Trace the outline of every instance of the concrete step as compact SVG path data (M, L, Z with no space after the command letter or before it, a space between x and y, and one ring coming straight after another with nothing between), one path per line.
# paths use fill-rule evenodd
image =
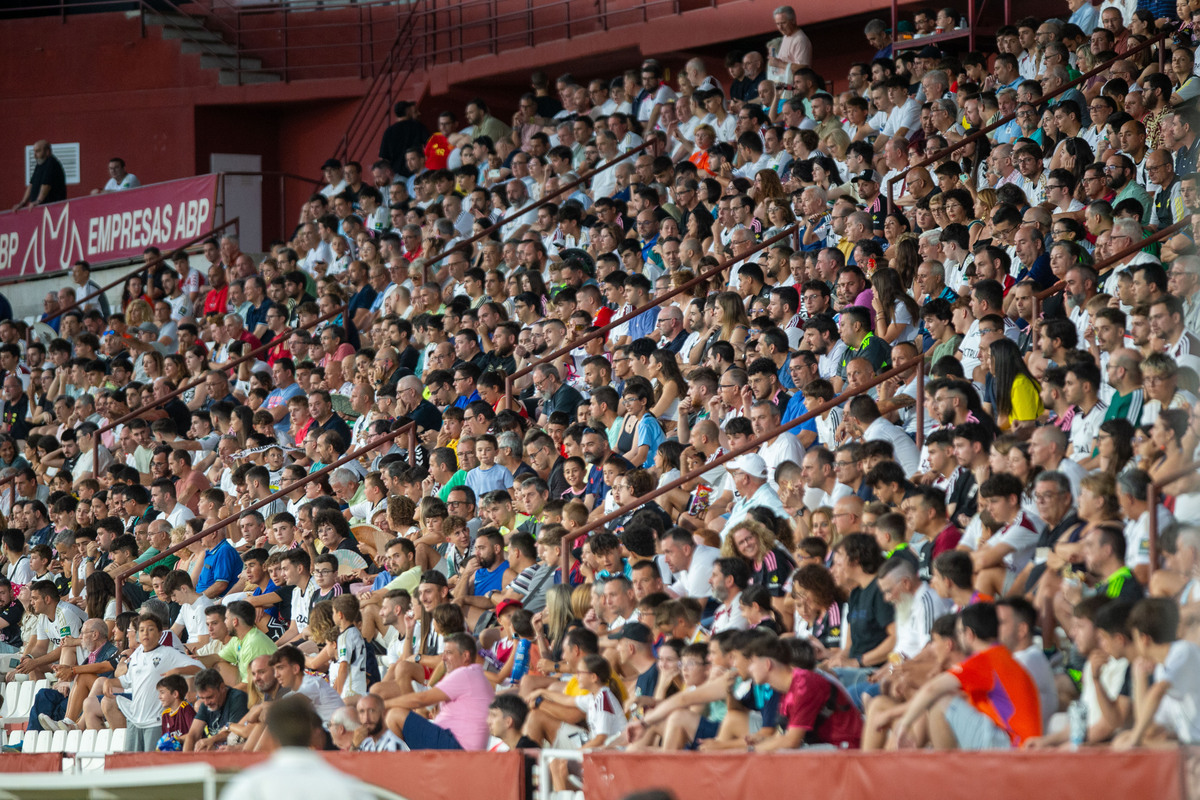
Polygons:
M237 55L237 51L234 46L223 41L206 42L202 43L193 41L182 41L180 47L181 52L185 54L199 54L213 56L220 56L224 57Z
M220 34L203 28L194 28L190 27L184 28L180 28L170 25L162 27L162 35L164 39L180 39L194 41L217 42L224 41Z
M231 69L220 69L219 74L219 85L238 85L282 82L282 76L276 73L261 71L247 71L243 70L240 74L236 71Z
M201 21L193 17L187 15L173 14L147 13L145 16L145 24L181 28L189 28L202 29L203 25Z
M227 55L210 55L205 51L201 51L200 66L205 69L239 69L239 62L234 51ZM255 71L260 70L262 66L262 59L243 56L240 60L240 69L244 71L248 70Z

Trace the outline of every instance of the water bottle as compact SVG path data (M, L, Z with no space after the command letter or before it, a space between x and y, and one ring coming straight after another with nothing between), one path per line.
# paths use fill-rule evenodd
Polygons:
M520 638L516 645L516 651L511 678L512 685L518 684L528 671L529 665L529 654L532 644L530 639Z
M1077 748L1085 744L1087 729L1087 715L1085 706L1079 699L1070 703L1068 708L1069 730L1070 742L1073 748Z

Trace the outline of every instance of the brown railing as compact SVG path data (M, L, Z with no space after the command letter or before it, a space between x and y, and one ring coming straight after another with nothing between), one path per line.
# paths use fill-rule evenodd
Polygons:
M507 408L512 409L514 382L528 374L537 367L549 363L594 339L604 336L618 326L653 308L660 306L666 301L685 292L719 274L737 262L745 259L751 255L775 244L791 238L799 227L798 222L775 236L758 243L743 254L730 257L679 286L656 297L647 303L612 321L602 327L578 337L556 350L542 356L506 377L505 403Z
M415 465L416 436L416 421L408 421L390 432L371 439L362 447L347 453L341 458L317 471L313 472L240 510L236 513L218 521L156 555L151 562L131 565L127 569L115 573L113 577L118 589L116 593L116 612L120 614L122 599L121 587L126 578L212 534L219 531L245 514L265 506L312 482L329 474L336 469L381 446L395 440L402 434L408 433L408 455L410 466Z
M1154 232L1149 235L1098 263L1094 264L1093 269L1098 273L1116 265L1145 248L1149 244L1165 239L1191 224L1188 220L1184 220ZM1064 281L1060 280L1053 285L1042 291L1034 293L1030 325L1031 344L1036 349L1039 335L1037 322L1040 314L1041 302L1064 289L1066 285Z
M1149 512L1149 551L1150 569L1151 575L1158 566L1159 546L1159 528L1157 510L1161 490L1172 483L1196 473L1200 468L1200 461L1193 461L1181 467L1177 470L1151 482L1147 490L1147 501Z
M562 581L569 582L571 551L576 542L626 513L633 511L662 495L700 477L715 467L720 466L745 453L754 451L764 443L812 419L895 376L900 375L915 366L920 372L925 358L921 355L877 375L873 379L812 408L805 414L762 434L753 437L743 444L668 483L663 485L606 515L588 523L577 531L573 531L563 540L561 568Z
M93 458L93 470L98 473L100 440L101 435L153 409L159 408L171 400L204 383L206 376L202 375L190 382L184 384L160 398L156 398L149 403L139 407L100 428L94 435ZM280 342L273 340L254 349L236 359L212 366L213 369L229 370L255 358ZM347 310L348 306L342 306L305 325L287 329L287 335L321 323L334 318ZM17 473L4 477L0 477L0 489L15 480ZM61 446L46 455L44 459L55 457L63 452Z
M893 196L893 186L898 182L904 181L911 170L920 167L926 167L943 159L966 145L976 141L1016 118L1018 111L1013 113L983 127L952 143L945 148L909 166L902 173L889 180L884 190L889 214L895 209L895 200ZM1115 63L1165 40L1172 33L1164 31L1120 55L1103 63L1054 91L1044 95L1039 99L1039 103L1043 103L1073 88L1102 73ZM1165 50L1160 47L1160 69ZM1082 113L1087 109L1080 109Z

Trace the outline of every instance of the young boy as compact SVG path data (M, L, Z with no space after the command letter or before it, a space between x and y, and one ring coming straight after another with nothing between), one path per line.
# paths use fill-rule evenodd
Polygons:
M488 492L501 489L510 490L513 484L513 474L506 468L495 463L497 452L497 439L489 434L484 434L475 442L475 452L480 463L478 467L469 471L464 484L472 489L477 497L481 497Z
M501 694L496 696L489 707L487 718L488 731L492 738L488 747L488 752L506 752L511 750L534 749L540 745L521 733L528 711L528 705L515 694Z
M815 536L809 536L800 541L797 548L797 553L799 557L798 568L810 564L823 565L828 552L828 546L824 540Z
M1138 657L1133 666L1134 727L1114 738L1114 749L1125 749L1146 746L1170 747L1200 742L1200 717L1196 711L1200 702L1200 645L1176 638L1179 621L1179 609L1175 601L1169 598L1148 598L1138 602L1131 611L1128 622L1132 637L1134 650ZM1152 685L1149 667L1154 664Z
M66 577L50 571L50 566L53 559L53 553L48 545L41 544L30 547L29 558L29 564L34 576L31 582L36 581L48 580L54 583L63 597L69 593L70 584Z
M333 686L345 700L366 694L369 686L368 671L368 648L357 626L361 619L361 613L357 598L352 595L343 594L333 600L333 619L340 632L337 641L337 658L332 670L334 677Z
M338 573L339 567L337 557L327 552L317 556L313 563L312 576L317 588L311 602L311 607L325 600L331 600L341 595L343 591L342 587L338 580Z
M177 752L182 750L184 736L190 728L195 716L195 710L186 700L188 689L186 680L181 675L168 675L159 680L156 685L159 700L163 707L162 718L162 734L157 745L157 750L165 752Z
M272 446L265 453L264 458L264 462L268 469L269 473L269 481L271 485L272 491L276 491L278 486L282 485L282 472L284 465L284 453L281 447Z

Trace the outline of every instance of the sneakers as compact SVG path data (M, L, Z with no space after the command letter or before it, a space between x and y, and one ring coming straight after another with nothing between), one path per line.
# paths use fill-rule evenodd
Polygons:
M56 720L43 713L38 715L38 720L42 729L50 732L61 731L69 731L78 729L77 724L70 719Z

